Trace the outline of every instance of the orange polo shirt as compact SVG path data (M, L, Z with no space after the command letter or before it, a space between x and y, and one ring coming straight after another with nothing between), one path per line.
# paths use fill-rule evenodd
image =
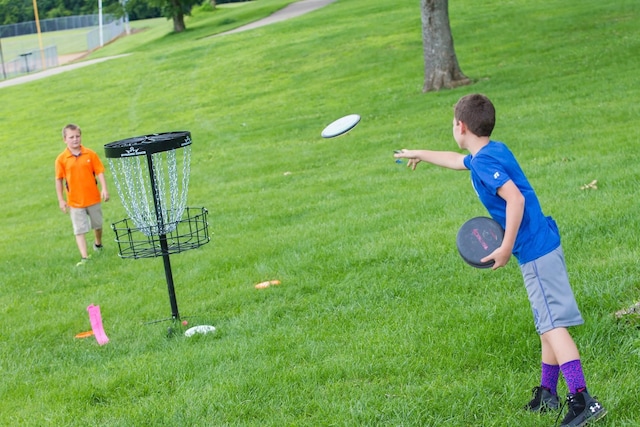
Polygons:
M57 158L55 164L55 173L56 179L63 179L65 182L65 186L67 194L67 202L68 206L76 208L84 208L101 202L101 195L97 185L96 176L104 172L104 167L96 152L82 146L80 156L74 156L67 147Z

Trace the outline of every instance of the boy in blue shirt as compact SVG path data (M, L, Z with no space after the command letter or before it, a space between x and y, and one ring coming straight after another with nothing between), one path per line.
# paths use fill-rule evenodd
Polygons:
M607 410L588 393L578 350L567 328L584 323L569 283L558 229L554 220L544 215L536 194L510 150L503 143L490 140L495 123L495 107L485 95L473 94L460 99L454 108L453 135L460 149L467 150L469 155L454 152L419 150L403 150L396 152L395 157L408 159L408 166L414 170L421 161L456 170L469 170L473 186L479 198L490 214L505 230L503 244L480 262L494 261L493 270L505 266L513 254L519 262L533 314L535 326L541 341L542 364L541 385L533 388L533 398L524 408L536 412L558 409L557 383L561 371L570 390L567 397L568 411L560 427L581 427L604 416Z

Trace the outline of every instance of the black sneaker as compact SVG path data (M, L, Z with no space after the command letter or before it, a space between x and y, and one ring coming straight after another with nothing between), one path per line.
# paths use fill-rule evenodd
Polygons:
M557 410L559 407L559 400L557 396L552 394L548 388L537 386L532 389L533 398L528 404L524 406L524 409L529 411L536 412L545 412L553 410Z
M585 391L574 394L568 394L567 397L568 411L560 426L563 427L581 427L593 421L595 421L605 416L607 412L605 408L593 397L588 394L589 393Z

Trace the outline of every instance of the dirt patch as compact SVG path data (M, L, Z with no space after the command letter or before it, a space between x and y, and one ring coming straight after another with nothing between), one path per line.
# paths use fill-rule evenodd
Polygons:
M96 48L96 49L89 51L75 53L62 55L58 55L58 65L60 66L64 65L83 59L91 53L101 48ZM129 34L124 33L116 37L105 44L105 46L114 42L119 39L145 30L145 28L136 29L132 28Z
M72 53L74 54L59 55L58 58L58 65L64 65L86 57L90 52L86 51L88 52Z

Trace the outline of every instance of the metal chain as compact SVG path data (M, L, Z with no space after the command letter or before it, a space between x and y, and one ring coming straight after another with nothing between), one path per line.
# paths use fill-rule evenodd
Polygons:
M188 191L191 155L191 146L182 147L182 178L178 172L178 157L175 149L152 154L151 161L154 179L155 194L153 194L149 178L150 174L145 156L124 157L116 159L109 158L108 160L116 187L126 212L138 229L144 234L148 236L156 234L168 234L175 230L185 211ZM159 207L159 218L156 212L155 201ZM166 152L166 168L162 154Z

